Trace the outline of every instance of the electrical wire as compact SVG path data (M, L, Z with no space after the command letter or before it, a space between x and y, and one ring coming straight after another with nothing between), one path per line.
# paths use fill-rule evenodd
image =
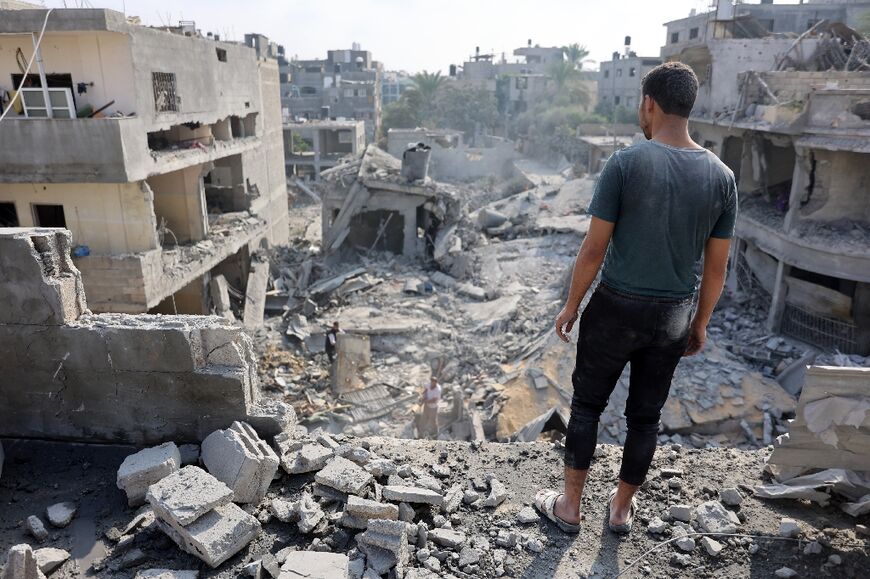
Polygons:
M7 107L0 116L0 122L2 122L12 108L16 99L21 98L21 91L27 79L27 77L33 63L36 59L47 25L49 15L53 12L54 8L49 8L46 13L42 27L34 49L34 54L28 63L27 67L23 74L21 82L13 97L10 101ZM50 104L46 102L46 106L50 106Z

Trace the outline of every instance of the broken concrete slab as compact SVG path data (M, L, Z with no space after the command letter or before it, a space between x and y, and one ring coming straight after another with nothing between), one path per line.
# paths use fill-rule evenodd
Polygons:
M453 549L461 548L466 543L466 536L464 533L444 528L430 530L429 536L435 543L441 546Z
M261 532L261 526L257 520L232 502L217 507L196 519L193 523L186 526L179 525L174 521L157 518L157 524L181 549L199 558L214 569L241 550Z
M371 519L394 520L398 520L399 510L398 505L370 500L351 495L349 496L344 511L365 520Z
M279 465L278 457L268 444L260 438L251 426L243 422L235 421L227 430L218 430L209 435L202 443L202 460L210 474L228 486L233 492L233 501L239 503L249 503L258 504L265 496Z
M346 555L331 553L311 551L295 551L287 554L278 579L346 579L349 575L349 559Z
M152 448L145 449L126 457L119 468L116 483L119 489L124 490L127 496L129 506L134 507L144 503L148 487L180 469L181 461L180 453L175 443L169 442Z
M63 528L70 524L77 510L76 504L72 502L63 502L51 505L46 510L46 516L48 519L50 524L58 528Z
M215 477L196 466L187 466L161 480L149 488L146 498L158 518L182 527L192 523L213 509L231 502L233 498L233 491Z
M281 467L289 474L300 474L317 471L323 469L334 454L333 450L317 443L304 444L299 449L289 450L295 445L281 442L276 438L276 443L282 451L281 458ZM302 443L297 441L297 445ZM282 452L287 448L287 452Z
M46 547L34 551L34 555L39 568L45 575L49 575L70 558L70 553L65 550L56 548Z
M11 547L6 558L6 562L0 579L45 579L43 572L39 569L37 561L30 545L25 544L22 544Z
M134 579L198 579L199 572L195 570L180 570L158 569L148 569L137 573Z
M354 463L342 457L333 457L326 466L315 475L316 482L344 493L360 495L363 491L374 479L372 475Z
M402 502L420 504L427 504L435 506L441 506L444 501L444 497L439 493L426 488L396 485L386 485L382 490L384 499L395 502Z
M740 521L736 514L728 510L718 501L708 501L698 506L695 510L695 516L702 529L710 533L735 533L740 525Z

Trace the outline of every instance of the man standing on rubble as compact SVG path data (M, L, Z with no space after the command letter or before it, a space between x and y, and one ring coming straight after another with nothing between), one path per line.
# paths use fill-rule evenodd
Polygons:
M698 354L706 343L706 328L723 287L737 210L737 192L733 173L713 154L694 142L688 133L688 119L698 90L698 81L690 67L672 61L656 67L643 78L639 122L647 140L612 154L600 176L588 211L592 220L574 265L569 297L555 321L557 335L566 343L584 297L603 264L601 281L580 318L570 420L565 443L565 491L541 490L534 504L564 531L579 532L581 496L596 443L598 420L626 364L630 362L630 386L625 412L627 429L618 486L609 494L609 527L615 532L630 532L636 508L635 493L646 477L656 447L660 413L666 401L674 371L682 356Z
M430 379L429 384L425 387L421 398L422 408L418 430L421 438L426 437L437 438L438 432L438 407L441 399L442 389L434 373Z
M325 350L329 360L330 364L333 364L336 350L337 340L337 335L341 332L338 321L334 321L332 327L327 333L325 339Z

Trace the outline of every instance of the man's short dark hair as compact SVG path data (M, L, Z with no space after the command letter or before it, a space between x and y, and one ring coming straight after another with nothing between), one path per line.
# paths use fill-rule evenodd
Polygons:
M664 113L676 115L687 118L689 117L696 98L699 84L694 71L688 66L679 62L667 62L656 67L648 72L642 79L642 94L650 97L657 103Z

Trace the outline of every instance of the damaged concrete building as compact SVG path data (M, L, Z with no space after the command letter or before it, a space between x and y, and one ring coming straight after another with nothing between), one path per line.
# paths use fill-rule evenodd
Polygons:
M465 143L462 132L448 129L431 129L421 128L409 129L393 128L388 131L387 151L394 157L401 159L405 150L410 146L422 143L431 148L431 156L429 174L435 179L454 181L472 180L490 176L501 178L508 176L514 171L512 163L519 156L512 141L494 136L475 136L470 144Z
M371 52L362 50L356 43L351 50L329 50L326 59L282 61L281 99L285 120L315 119L326 120L351 119L364 120L367 142L373 143L380 131L382 101L381 96L383 68L381 63L373 60Z
M460 213L460 199L453 187L427 178L410 181L402 174L402 162L370 144L362 154L323 173L320 188L322 192L322 231L324 251L333 252L343 245L367 250L378 249L409 256L430 255L453 250L445 247L447 227L457 220Z
M288 220L277 62L267 51L205 37L189 22L163 30L138 25L119 12L103 9L5 10L0 15L0 89L10 94L24 81L20 99L0 126L0 141L16 145L0 147L0 213L3 226L65 227L72 232L73 259L89 289L90 307L96 312L208 313L211 309L207 288L211 276L221 274L242 292L251 251L264 244L286 243ZM40 49L41 73L34 67L24 80L22 64L34 58L33 34L47 22Z
M757 31L749 38L722 37L715 31L745 29L748 18L712 22L713 37L703 46L683 50L678 56L698 72L702 85L690 123L694 139L717 154L734 171L742 198L733 257L731 283L746 291L759 291L768 297L768 328L822 348L863 355L870 352L870 211L866 193L870 178L868 139L870 135L870 70L865 59L870 53L870 42L843 23L820 21L803 35L773 35Z
M210 432L235 420L248 420L264 432L276 434L292 412L285 404L261 400L252 342L238 326L216 316L165 316L91 313L88 309L84 280L70 256L72 242L69 231L52 228L0 228L0 334L0 417L0 436L144 445L168 441L197 442Z
M365 148L366 138L365 125L362 120L305 120L307 121L284 122L284 145L287 176L319 180L321 171L335 166L341 158L349 155L354 156Z

